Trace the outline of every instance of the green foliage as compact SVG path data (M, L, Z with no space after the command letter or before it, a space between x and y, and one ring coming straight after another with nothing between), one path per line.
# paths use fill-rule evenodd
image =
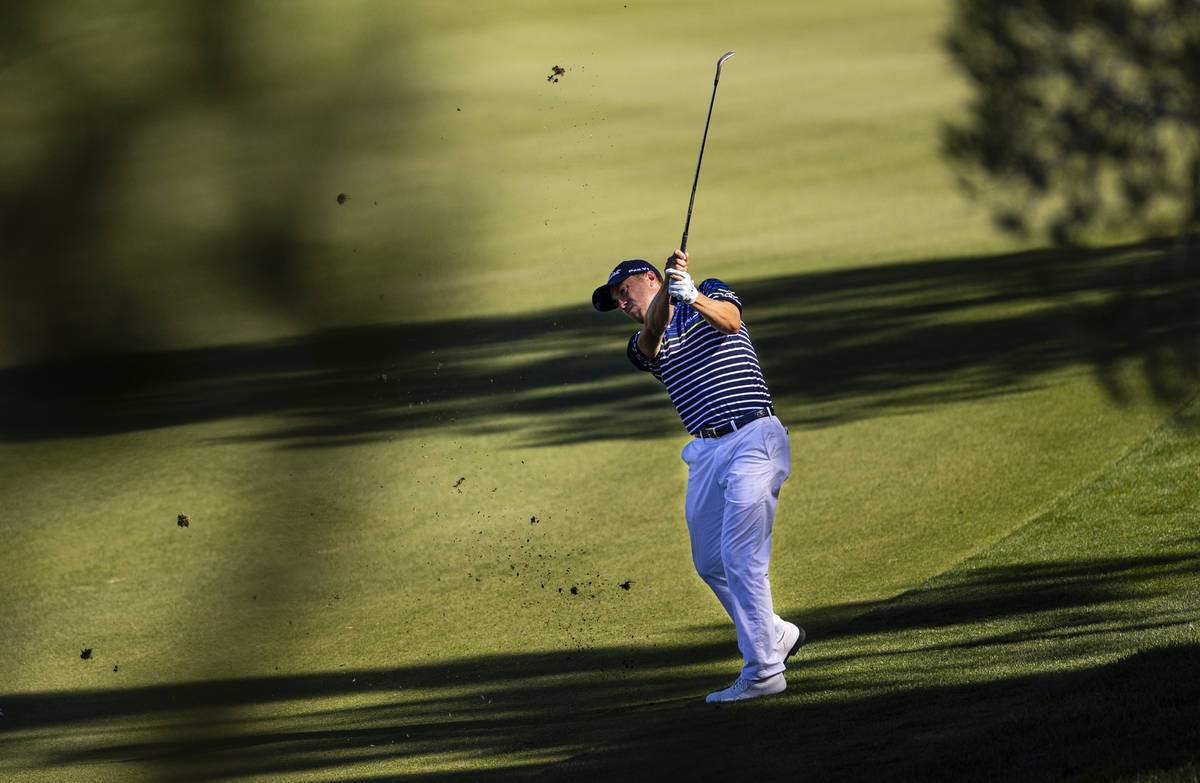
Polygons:
M1200 71L1200 10L1191 2L1110 0L1074 2L959 0L947 41L952 56L973 82L975 92L969 119L946 126L944 143L948 155L958 163L968 185L993 205L999 225L1020 234L1046 235L1064 246L1095 237L1160 235L1194 231L1200 208L1200 163L1197 158L1200 105L1196 76Z

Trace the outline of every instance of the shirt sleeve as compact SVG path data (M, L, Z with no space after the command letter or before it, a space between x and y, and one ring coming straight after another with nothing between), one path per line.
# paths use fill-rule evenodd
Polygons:
M710 278L703 281L698 288L699 292L711 299L718 301L726 301L731 302L737 306L740 312L742 305L740 300L735 293L727 284L720 280L715 278Z
M632 335L627 347L627 355L634 367L642 371L656 373L659 369L659 363L654 359L647 357L640 349L638 345L638 339L640 335L640 330Z

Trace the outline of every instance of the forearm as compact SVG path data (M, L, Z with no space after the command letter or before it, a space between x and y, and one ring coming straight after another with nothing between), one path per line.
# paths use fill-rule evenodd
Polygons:
M735 334L739 331L741 323L741 310L732 302L711 299L703 294L699 294L691 306L715 329L724 334Z
M663 286L658 290L647 311L643 327L639 336L638 346L644 355L651 358L655 358L659 351L664 333L670 320L673 308L667 288Z

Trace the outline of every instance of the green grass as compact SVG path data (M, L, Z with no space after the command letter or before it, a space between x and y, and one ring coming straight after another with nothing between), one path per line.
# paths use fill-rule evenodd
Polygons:
M666 257L681 231L717 55L737 49L717 99L691 231L692 255L732 280L1013 247L989 230L986 213L963 202L937 153L938 123L961 112L966 90L938 46L947 14L939 2L905 3L883 15L871 2L842 3L837 14L788 2L696 7L684 15L670 3L395 4L370 0L338 4L262 0L164 7L130 2L120 11L85 13L59 2L29 5L36 33L9 46L0 77L0 117L7 130L0 154L17 257L37 259L49 279L47 292L7 289L1 362L39 357L62 341L100 350L117 346L182 347L277 338L315 327L507 314L585 300L599 270L626 256ZM55 309L54 335L36 316L43 306ZM545 79L555 63L569 69L557 85Z
M111 4L102 14L59 3L11 6L0 29L37 31L0 40L0 224L11 237L0 298L0 572L0 775L16 780L505 778L598 779L669 769L696 777L854 778L1195 780L1196 450L1194 379L1165 370L1158 344L1113 339L1111 307L1125 280L1152 280L1162 247L1134 244L1092 254L1085 265L1005 240L957 193L936 149L939 122L961 111L967 92L937 46L948 10L937 2L811 4L525 3L260 3ZM683 515L682 432L661 388L630 370L622 352L631 325L592 313L586 296L617 259L666 256L681 230L715 59L728 49L689 240L695 266L734 285L793 443L793 470L777 518L772 578L779 610L805 624L812 638L780 699L714 711L699 700L734 677L738 664L731 626L690 566ZM554 63L569 69L557 85L544 80Z
M730 634L683 572L685 554L660 525L619 510L641 535L619 530L606 510L546 513L533 524L506 491L483 512L463 513L507 474L450 470L436 482L433 518L445 529L437 547L421 543L431 532L406 529L401 553L379 525L369 541L345 530L320 531L300 519L290 552L282 523L255 526L253 544L231 542L240 562L212 556L221 539L237 537L218 517L196 516L189 530L173 529L168 508L158 509L158 532L104 552L99 524L75 520L72 549L105 564L19 608L53 621L37 624L52 638L16 657L26 675L41 670L46 684L4 696L6 771L119 779L134 774L253 779L255 775L361 779L376 774L503 776L546 766L551 779L610 779L612 774L674 769L703 778L753 772L773 776L800 767L823 779L1048 779L1052 778L1186 780L1196 773L1198 644L1197 405L1192 405L1112 466L999 541L892 600L787 603L813 637L791 672L789 693L769 702L717 710L697 699L737 668ZM804 559L798 542L780 547L776 583ZM513 472L546 470L543 460L502 459ZM173 559L182 561L166 575L134 561ZM640 557L634 541L652 532L664 538ZM94 645L94 659L80 662L71 643ZM467 473L461 498L448 481L454 472ZM455 447L448 442L428 457L450 461ZM847 556L825 545L824 557L846 564ZM286 555L297 567L263 563Z

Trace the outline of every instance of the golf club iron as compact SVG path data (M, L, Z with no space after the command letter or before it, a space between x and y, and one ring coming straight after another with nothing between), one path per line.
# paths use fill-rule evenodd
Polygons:
M722 65L728 59L736 53L731 51L721 56L717 63L713 91L707 116L689 203L685 225L680 244L680 250L686 252L688 236L700 170L710 121Z
M711 116L722 65L728 59L736 53L731 51L721 56L717 63L713 92L709 107L694 180L688 207L687 216L680 246L681 251L686 251L688 235L700 170Z

